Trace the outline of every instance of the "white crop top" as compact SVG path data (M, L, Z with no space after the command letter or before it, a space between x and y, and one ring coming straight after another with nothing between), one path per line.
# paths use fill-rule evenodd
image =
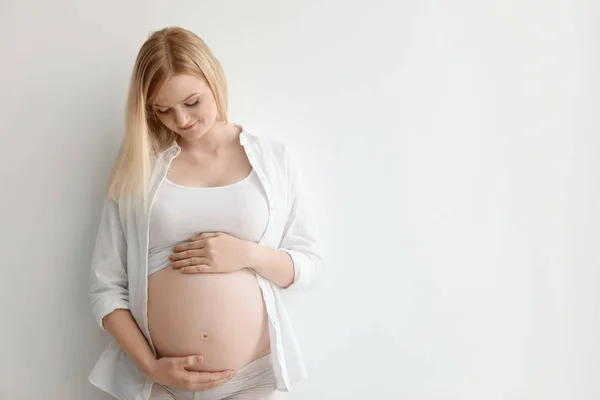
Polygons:
M148 271L149 275L168 266L173 247L202 232L223 232L238 238L255 242L259 241L266 227L268 219L268 206L266 196L259 178L253 169L247 177L241 181L228 185L216 187L189 187L176 184L166 178L157 191L150 217L149 236Z

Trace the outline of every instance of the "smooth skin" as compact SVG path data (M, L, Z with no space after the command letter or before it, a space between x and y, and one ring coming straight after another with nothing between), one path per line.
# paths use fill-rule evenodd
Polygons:
M244 179L252 168L248 160L244 149L239 142L240 128L217 120L217 106L211 90L205 80L189 75L177 75L165 82L159 90L152 107L161 123L179 135L177 140L182 152L173 160L168 175L170 180L182 185L201 187L227 185ZM188 243L175 247L171 259L173 268L181 268L181 273L224 273L233 272L243 268L250 268L272 282L284 288L290 285L294 278L294 267L291 257L284 251L271 249L249 241L243 240L221 232L199 232L197 236L190 238Z
M168 175L170 180L183 185L196 186L219 186L234 183L246 177L252 168L239 141L240 128L217 120L217 107L213 94L205 80L192 75L176 75L162 85L152 106L153 112L164 125L179 135L177 140L182 152L173 160ZM200 232L186 243L175 247L171 259L173 268L180 269L182 273L230 273L246 267L274 283L285 288L294 281L294 268L292 259L286 252L269 248L219 232ZM103 317L103 326L115 339L131 358L135 365L150 379L157 383L189 391L203 391L223 384L235 376L235 371L202 372L202 354L195 354L184 357L168 357L156 358L129 310L118 309Z
M242 240L221 232L214 233L202 233L190 239L188 243L176 246L173 253L170 257L172 268L179 269L183 273L225 273L234 272L243 268L249 268L279 286L286 287L293 282L293 266L290 256L285 252L267 248L250 241Z
M218 386L235 376L235 371L209 372L199 372L194 370L202 367L202 356L198 355L186 357L164 357L157 360L152 352L148 343L136 323L129 310L117 309L103 318L104 327L115 339L130 356L135 365L149 378L155 382L165 385L170 385L187 391L202 391Z

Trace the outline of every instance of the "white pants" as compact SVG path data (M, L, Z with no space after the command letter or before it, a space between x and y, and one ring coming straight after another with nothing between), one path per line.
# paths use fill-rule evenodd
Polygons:
M273 368L269 354L254 361L239 370L234 378L217 387L205 391L191 392L164 386L155 383L151 393L150 400L273 400L276 392L276 383Z

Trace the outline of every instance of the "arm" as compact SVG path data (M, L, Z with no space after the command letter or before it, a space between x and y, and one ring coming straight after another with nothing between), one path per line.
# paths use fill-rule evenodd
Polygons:
M117 309L104 317L103 322L104 328L126 352L134 363L146 376L150 375L151 369L155 363L156 359L149 345L134 319L129 310L121 309Z
M248 248L247 253L248 267L268 280L284 288L289 287L294 281L294 265L291 257L285 251L272 249L262 246L254 242L247 241Z
M172 261L171 268L180 269L182 273L227 273L236 271L242 268L248 268L280 287L296 289L308 287L317 273L322 269L322 258L318 249L315 229L316 225L312 218L307 190L302 186L300 169L297 163L285 149L282 166L286 174L287 195L291 203L282 237L277 249L272 249L253 242L240 239L221 232L203 232L192 238L185 244L175 246L172 255L168 258Z
M126 240L121 226L117 202L107 201L104 206L92 262L92 270L90 294L93 311L99 326L107 331L128 355L139 370L155 382L191 391L205 390L220 385L233 377L233 371L210 372L196 372L202 365L203 356L199 355L192 355L184 357L164 357L157 359L151 350L150 346L130 312L129 303L128 278L126 264Z
M172 386L191 391L200 391L219 386L233 377L235 373L230 370L215 372L197 372L196 368L202 368L203 357L198 355L182 357L164 357L157 360L153 354L145 338L136 323L129 310L117 309L103 319L105 328L125 350L137 367L149 378L155 382Z
M122 347L140 370L146 373L155 358L148 343L136 323L129 310L129 301L128 280L126 266L126 241L119 217L118 204L114 201L106 201L103 209L92 261L90 296L93 312L97 322L101 329L105 329Z
M106 200L103 208L91 265L91 281L89 293L93 312L97 323L101 329L104 329L103 318L114 310L119 309L129 310L129 301L128 280L126 266L126 241L119 217L118 204L114 201Z
M315 277L322 268L323 262L318 248L316 232L316 224L313 219L308 190L304 186L301 168L298 161L292 156L286 146L284 153L283 167L287 174L288 188L288 194L291 201L291 205L281 241L277 250L267 248L253 243L249 245L248 256L249 265L257 273L276 284L287 289L299 289L309 287Z

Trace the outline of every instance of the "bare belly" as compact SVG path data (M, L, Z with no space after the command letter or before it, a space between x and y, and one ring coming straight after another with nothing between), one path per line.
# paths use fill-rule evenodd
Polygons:
M252 361L269 352L268 318L264 304L261 291L254 273L246 269L226 274L185 274L167 267L149 276L148 299L148 319L151 338L160 356L179 356L200 355L204 357L202 370L208 371L237 370Z

